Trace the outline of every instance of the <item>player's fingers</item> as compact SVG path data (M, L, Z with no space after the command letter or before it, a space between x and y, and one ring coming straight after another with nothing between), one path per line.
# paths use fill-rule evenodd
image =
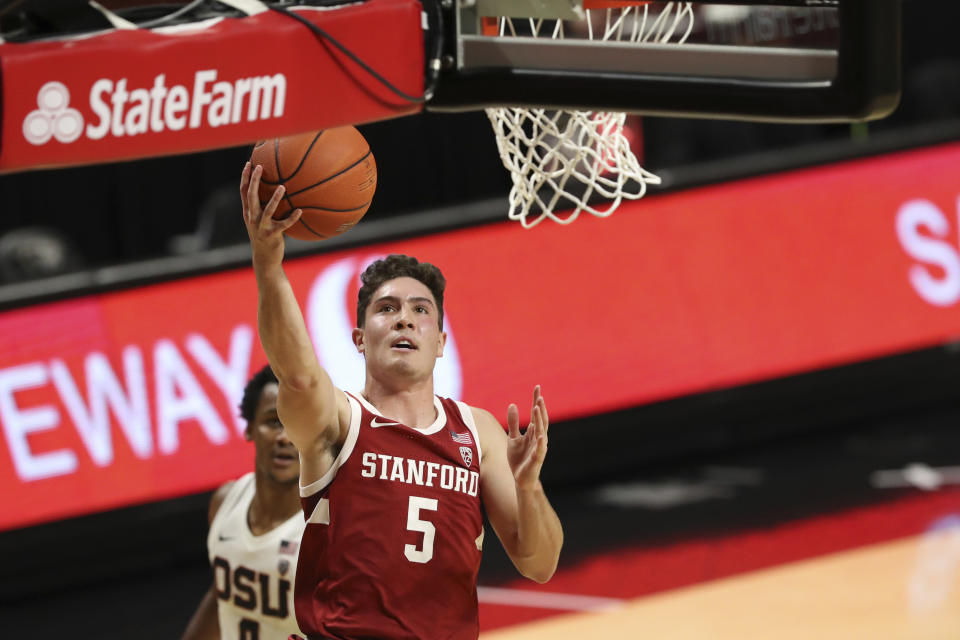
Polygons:
M548 440L545 433L538 438L538 444L537 448L536 457L537 462L542 464L544 460L547 452L547 448Z
M241 201L243 213L245 220L249 221L249 208L247 199L247 195L249 186L251 170L250 162L248 161L245 165L241 173L240 190Z
M538 406L534 406L531 412L531 421L527 431L527 437L534 441L542 432L542 420L539 408Z
M259 198L259 189L260 177L262 173L262 166L258 165L252 168L249 182L247 187L246 198L247 206L250 212L250 219L252 223L259 224L262 219L262 209Z
M508 407L507 421L508 425L508 432L510 437L513 438L519 437L520 434L519 429L519 412L517 406L511 403Z
M284 219L276 221L276 226L279 231L284 232L295 224L296 224L302 215L302 209L296 209Z
M546 433L549 427L549 419L546 407L545 401L541 395L538 400L538 404L537 405L540 411L540 415L544 433Z
M241 174L240 189L241 198L246 204L246 196L250 180L251 169L251 165L248 160L245 164Z
M272 194L269 200L263 208L261 226L271 225L274 221L273 217L285 192L285 188L284 185L279 185Z
M531 425L534 421L534 413L533 409L537 406L537 402L539 395L539 385L534 387L533 394L533 400L531 406L531 415L530 419Z

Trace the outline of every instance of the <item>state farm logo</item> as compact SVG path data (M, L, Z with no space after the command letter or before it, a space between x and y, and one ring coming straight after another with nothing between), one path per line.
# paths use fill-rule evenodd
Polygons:
M69 107L70 92L63 83L55 81L45 83L38 93L38 109L29 113L22 124L25 140L34 145L43 145L53 137L63 143L73 142L83 135L92 140L99 140L108 136L118 138L204 127L216 128L227 125L282 117L285 109L287 83L284 74L240 78L230 81L218 80L218 70L199 70L194 75L192 85L167 84L166 73L155 76L151 86L133 87L127 78L95 80L89 91L89 112L93 116L85 127L82 112Z
M43 145L53 137L62 143L70 143L77 139L83 131L83 117L79 111L69 107L70 92L62 82L52 81L43 85L37 95L38 109L30 112L23 122L23 134L27 141L34 145Z

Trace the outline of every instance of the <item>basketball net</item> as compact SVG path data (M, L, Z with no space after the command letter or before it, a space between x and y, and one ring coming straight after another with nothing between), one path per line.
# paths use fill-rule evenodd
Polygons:
M524 228L531 228L547 218L561 224L571 224L583 210L598 217L610 216L624 199L639 199L645 195L647 184L659 184L661 179L640 166L623 131L626 114L621 112L576 111L518 108L486 108L493 127L501 160L512 177L509 218L521 222ZM650 4L625 1L584 0L586 20L573 26L587 30L584 34L556 19L497 19L495 35L502 38L515 36L583 39L643 43L684 43L693 28L693 11L691 2L670 2L653 8ZM607 202L594 206L589 203L603 197ZM572 207L572 211L558 215L555 211ZM518 27L529 29L529 33L518 33ZM608 7L615 4L615 8L588 8L592 6Z

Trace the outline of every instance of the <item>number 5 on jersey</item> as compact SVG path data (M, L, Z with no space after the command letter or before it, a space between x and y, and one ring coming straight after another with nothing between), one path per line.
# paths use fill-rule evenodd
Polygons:
M427 563L432 559L435 534L435 526L430 522L420 518L421 510L437 511L439 500L414 496L410 496L408 506L407 529L423 533L422 549L418 549L415 545L406 544L404 552L407 559L412 562L419 563Z

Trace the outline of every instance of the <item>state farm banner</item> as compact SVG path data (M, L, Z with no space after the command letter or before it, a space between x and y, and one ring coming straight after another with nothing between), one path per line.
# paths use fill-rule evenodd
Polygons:
M719 185L627 203L610 219L581 218L570 227L543 224L530 231L508 222L288 261L287 270L320 359L338 385L351 391L363 387L363 362L351 344L359 273L371 260L395 251L441 265L449 284L446 299L447 351L436 368L437 392L489 409L503 421L508 403L517 401L526 415L533 386L541 383L554 422L710 389L732 386L934 345L960 336L959 143L929 149ZM256 337L256 291L252 271L245 269L0 313L0 490L3 496L0 529L205 490L252 467L253 455L236 412L247 377L266 361Z
M0 171L112 161L249 144L263 138L347 124L363 123L420 111L421 106L398 97L328 42L322 42L304 25L287 15L269 11L241 18L221 18L159 30L116 30L74 39L23 43L0 43L0 67L2 82L2 137L0 141ZM329 9L299 8L295 12L329 32L353 53L408 95L423 94L424 51L420 3L415 0L377 0Z

